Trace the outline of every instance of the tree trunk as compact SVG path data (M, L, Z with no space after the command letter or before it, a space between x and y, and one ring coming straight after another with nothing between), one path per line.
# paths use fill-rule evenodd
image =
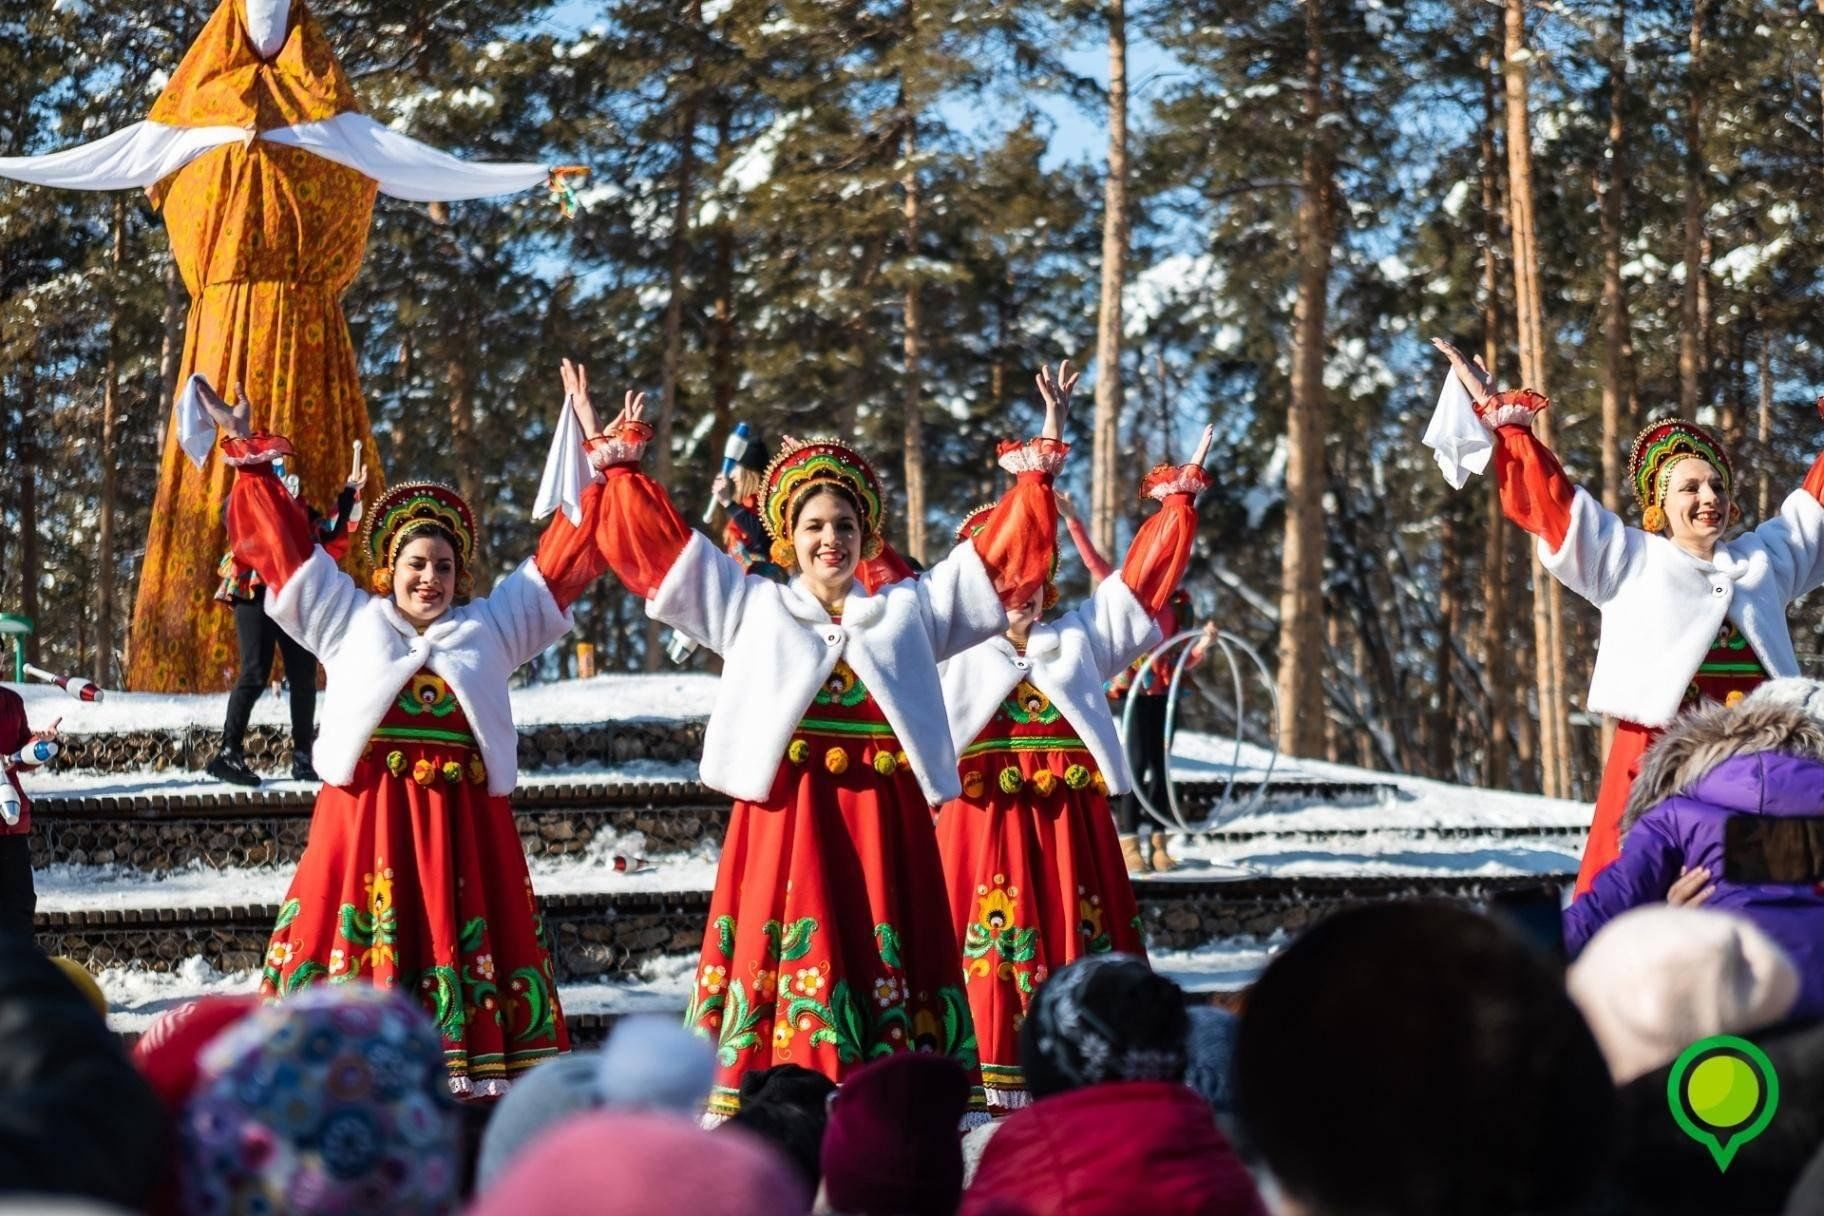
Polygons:
M1684 174L1683 261L1685 276L1681 297L1679 343L1680 411L1683 417L1692 418L1703 399L1704 335L1702 327L1706 189L1707 167L1703 144L1703 30L1711 0L1694 0L1688 36L1689 53L1684 116Z
M1627 57L1626 0L1616 3L1610 67L1610 116L1607 141L1609 161L1599 210L1603 248L1603 297L1604 357L1602 391L1602 502L1611 512L1622 512L1626 474L1624 449L1628 441L1626 415L1630 396L1628 352L1628 302L1622 276L1626 178L1625 106L1627 95L1626 61Z
M919 563L927 563L926 510L926 478L923 446L921 372L922 309L916 264L920 235L920 189L916 167L916 116L906 110L906 98L902 83L900 101L905 126L902 151L905 170L901 180L903 192L903 233L908 269L904 292L903 376L903 427L902 452L906 499L906 552Z
M37 364L39 339L36 330L25 345L19 409L18 470L18 495L20 530L21 611L34 622L35 629L44 630L47 624L41 619L38 591L42 573L37 511L37 412L38 392ZM38 639L35 634L20 637L27 659L36 662L39 656Z
M116 497L115 435L120 403L120 327L122 323L121 295L124 287L121 277L126 255L127 194L118 192L115 197L107 350L102 389L102 410L99 432L99 490L96 556L95 605L95 651L90 669L93 682L103 688L111 685L111 664L116 614L116 574L115 533Z
M711 359L711 383L717 435L726 434L732 426L735 390L734 355L734 328L732 314L735 258L733 232L727 218L718 220L713 245L713 289ZM732 144L732 121L729 107L725 101L718 106L717 121L718 164L726 164L728 152Z
M1543 313L1532 190L1525 18L1527 0L1504 0L1504 59L1510 224L1513 252L1517 331L1522 383L1542 393L1547 391ZM1535 676L1539 697L1542 788L1549 796L1562 797L1569 783L1568 730L1560 684L1562 669L1557 584L1546 574L1535 551L1533 556ZM1544 442L1551 443L1551 413L1540 414L1534 428Z
M1109 99L1109 140L1105 193L1093 430L1090 531L1095 544L1105 553L1115 552L1117 518L1122 504L1119 451L1119 426L1123 400L1121 374L1122 304L1129 236L1128 214L1127 109L1125 0L1108 0Z
M445 359L445 373L448 384L448 411L451 443L456 460L457 489L473 513L476 532L474 558L469 571L477 595L484 594L489 585L485 519L486 515L481 453L475 427L473 375L466 354L474 346L460 337L456 352ZM459 322L458 335L466 334L468 325L466 316Z
M1333 152L1328 124L1327 70L1321 0L1305 0L1304 144L1295 230L1299 274L1294 305L1294 331L1287 429L1286 519L1283 549L1277 681L1281 706L1281 749L1291 755L1316 756L1323 745L1323 614L1324 524L1322 506L1324 487L1325 390L1323 377L1328 283L1332 260Z
M1508 541L1510 524L1504 516L1496 480L1489 477L1483 511L1485 528L1482 589L1484 609L1481 646L1489 709L1489 730L1483 761L1482 781L1487 788L1505 788L1508 782L1509 718L1515 700L1512 685L1513 657L1507 622L1510 611ZM1482 206L1482 309L1485 363L1490 369L1499 367L1501 323L1500 277L1497 266L1500 245L1502 208L1499 165L1499 102L1489 64L1485 60L1483 78L1484 119L1479 140Z
M1439 581L1439 618L1433 677L1434 701L1430 745L1430 775L1439 780L1455 780L1458 701L1452 673L1453 651L1461 623L1460 616L1462 566L1459 531L1454 504L1446 504L1440 534L1441 566Z
M1772 363L1772 339L1770 331L1763 320L1761 331L1761 345L1758 363L1758 398L1756 422L1758 465L1757 520L1767 520L1771 506L1771 437L1774 391L1774 377Z
M663 486L673 484L672 442L679 411L679 385L682 351L683 312L696 162L696 134L701 102L701 93L692 93L680 118L675 152L677 160L672 223L668 252L668 299L663 324L660 408L652 421L653 435L648 451L652 453L654 478ZM660 622L649 618L645 627L644 669L649 672L659 671L663 658Z

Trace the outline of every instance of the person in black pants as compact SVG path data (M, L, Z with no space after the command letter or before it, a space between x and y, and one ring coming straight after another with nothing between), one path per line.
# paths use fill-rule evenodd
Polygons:
M276 646L281 658L289 693L293 745L291 777L312 782L320 780L309 758L314 736L317 661L314 655L279 628L265 613L265 588L253 571L236 563L231 552L223 555L220 571L224 579L214 598L232 606L241 666L227 704L221 748L205 769L209 775L227 783L258 787L260 779L245 762L244 738L253 706L266 684ZM353 471L338 496L334 516L325 517L304 502L320 544L338 562L347 550L359 495L366 478L357 454ZM276 470L295 498L299 497L296 473Z

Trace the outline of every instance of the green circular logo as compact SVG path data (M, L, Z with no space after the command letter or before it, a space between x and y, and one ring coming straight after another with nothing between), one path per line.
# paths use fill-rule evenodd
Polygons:
M1767 1129L1777 1111L1779 1096L1778 1077L1765 1053L1753 1043L1735 1036L1720 1035L1702 1039L1689 1046L1675 1061L1668 1080L1667 1093L1671 1113L1682 1130L1708 1150L1721 1171L1726 1169L1739 1149Z

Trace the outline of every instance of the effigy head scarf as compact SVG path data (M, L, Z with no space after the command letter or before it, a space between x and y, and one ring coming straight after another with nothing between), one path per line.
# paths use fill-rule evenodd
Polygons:
M432 524L446 531L456 540L458 568L467 570L474 557L476 528L471 509L452 487L438 482L418 481L398 484L389 489L374 505L367 517L363 535L368 555L376 568L392 568L402 540L416 524Z
M815 489L834 488L850 500L857 510L863 535L863 559L879 555L884 514L880 482L870 464L850 447L832 438L787 439L767 468L764 479L761 519L772 541L773 560L788 568L794 562L791 535L800 506Z
M1694 423L1680 419L1668 419L1649 425L1638 434L1630 450L1628 470L1631 484L1647 530L1657 532L1665 526L1663 501L1671 469L1682 460L1693 457L1703 459L1718 470L1726 493L1732 493L1733 471L1723 447L1710 432Z

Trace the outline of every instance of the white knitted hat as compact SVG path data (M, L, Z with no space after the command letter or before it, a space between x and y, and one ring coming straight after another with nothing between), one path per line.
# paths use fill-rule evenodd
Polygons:
M1800 979L1795 966L1776 942L1745 918L1704 908L1652 905L1627 911L1597 933L1567 973L1567 986L1601 1048L1616 1084L1624 1084L1670 1063L1695 1040L1718 1034L1746 1034L1782 1021L1798 999Z

